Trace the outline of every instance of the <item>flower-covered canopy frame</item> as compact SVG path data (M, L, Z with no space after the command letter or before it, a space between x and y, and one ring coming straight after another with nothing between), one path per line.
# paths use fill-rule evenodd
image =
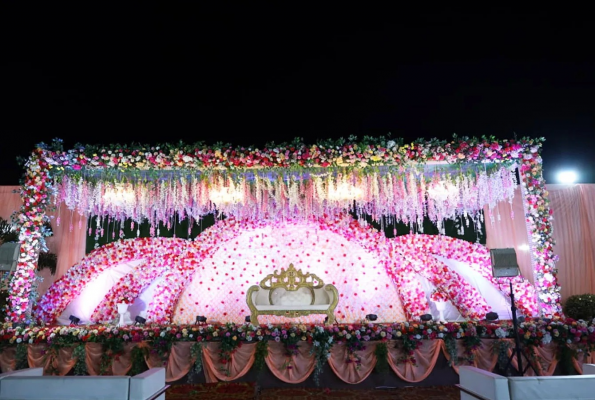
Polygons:
M218 144L209 146L202 143L191 144L78 146L70 150L63 150L61 140L57 139L50 145L40 143L27 160L25 178L21 191L23 202L19 215L21 251L11 286L9 317L16 322L28 319L31 313L31 285L34 278L38 253L44 241L42 229L48 206L63 206L86 217L108 218L133 224L148 221L152 224L171 223L172 218L197 220L210 213L223 214L241 219L293 219L327 215L348 210L377 219L386 218L404 222L421 230L423 218L428 217L441 228L443 219L458 218L478 222L486 205L491 210L499 200L512 200L516 183L516 169L520 178L537 295L542 316L553 316L561 310L553 250L552 225L540 154L543 139L500 140L493 137L469 138L454 137L451 141L421 139L409 144L382 136L321 141L309 146L298 138L289 144L267 145L264 149Z

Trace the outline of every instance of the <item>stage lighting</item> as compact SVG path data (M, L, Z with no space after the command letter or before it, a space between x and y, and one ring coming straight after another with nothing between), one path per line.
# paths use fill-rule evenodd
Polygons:
M431 314L424 314L420 316L421 321L426 322L431 321L433 318Z
M69 319L73 325L78 325L80 321L80 318L77 317L73 315L70 315Z
M207 317L203 316L197 316L196 319L196 324L202 324L206 323L207 319Z
M492 268L492 273L494 277L513 277L519 275L519 269L517 261L516 253L514 248L504 248L500 249L491 249L490 252Z
M485 319L488 321L492 322L497 321L499 317L497 313L495 312L488 312L486 315Z
M376 316L378 315L372 314L368 314L367 316L366 314L366 319L370 321L376 321L378 317Z
M251 318L248 314L248 316L245 316L245 321L246 323L250 323L251 322Z
M568 170L570 171L562 171L558 173L557 177L560 183L565 184L573 184L578 178L576 171L572 171Z
M140 316L136 316L135 320L135 324L137 324L142 325L146 323L146 319L142 317L139 315Z

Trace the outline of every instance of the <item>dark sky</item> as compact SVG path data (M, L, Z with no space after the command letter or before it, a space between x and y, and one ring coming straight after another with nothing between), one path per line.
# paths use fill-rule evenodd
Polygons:
M0 65L0 185L17 185L23 171L16 163L17 155L27 155L38 142L49 142L56 137L64 139L67 149L77 144L220 141L243 145L289 141L298 135L313 144L317 139L386 134L407 139L461 136L546 137L543 154L546 182L554 183L557 170L565 166L578 168L583 183L595 183L594 153L595 67L592 24L587 10L556 8L524 11L505 7L477 10L429 7L417 9L367 7L322 10L295 3L282 8L226 5L219 8L187 7L167 2L158 7L140 4L134 7L65 6L27 7L18 1L2 10L2 55Z

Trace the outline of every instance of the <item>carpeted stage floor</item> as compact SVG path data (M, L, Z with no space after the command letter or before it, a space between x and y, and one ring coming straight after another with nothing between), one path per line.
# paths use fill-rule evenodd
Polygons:
M248 399L271 400L293 399L308 400L312 399L371 400L377 399L406 400L460 400L460 390L454 386L403 387L399 388L351 390L347 389L339 389L333 390L326 388L275 388L263 389L259 392L255 384L250 382L226 383L220 383L207 384L186 384L172 385L166 392L166 400L196 400L200 399L227 400L239 400Z

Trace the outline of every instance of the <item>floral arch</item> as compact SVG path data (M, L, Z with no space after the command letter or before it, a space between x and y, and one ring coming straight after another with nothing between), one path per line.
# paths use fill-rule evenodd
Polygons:
M170 223L174 215L196 221L211 212L242 220L281 220L319 217L349 210L378 219L384 216L416 226L426 215L438 225L446 218L477 218L484 206L493 207L498 201L509 200L517 183L513 171L518 170L523 195L539 313L544 316L553 316L561 311L559 291L557 284L550 212L542 172L540 152L543 139L528 138L500 140L493 137L465 138L454 137L452 141L420 140L408 144L382 136L321 141L314 145L304 144L299 138L290 143L268 146L263 149L219 144L208 146L203 143L190 144L83 146L64 151L60 139L49 145L39 144L27 161L22 191L23 205L19 213L21 250L16 270L10 284L9 318L16 322L30 319L36 294L31 291L38 253L43 243L42 227L47 218L45 212L49 206L67 207L75 213L137 223L147 220L153 224ZM160 289L164 292L177 287L188 278L183 272L168 268L162 277L169 286ZM164 304L156 314L156 320L168 320L173 304ZM183 262L198 262L205 249L193 248ZM393 270L394 278L406 282L409 277L400 267ZM406 309L412 310L415 304L405 302ZM419 288L412 287L411 301ZM401 265L416 265L413 261Z

